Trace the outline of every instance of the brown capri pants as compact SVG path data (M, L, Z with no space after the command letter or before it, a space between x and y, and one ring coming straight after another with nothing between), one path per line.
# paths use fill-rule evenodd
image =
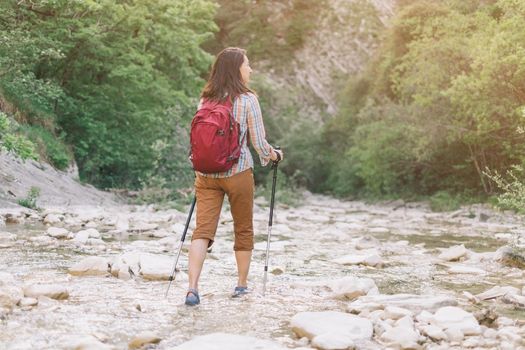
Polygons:
M232 176L224 178L217 178L205 177L197 174L195 181L196 198L197 198L196 228L192 236L192 241L196 239L210 239L209 247L213 243L220 216L224 195L227 194L234 223L235 242L234 247L234 251L252 251L254 246L253 218L254 180L252 168Z

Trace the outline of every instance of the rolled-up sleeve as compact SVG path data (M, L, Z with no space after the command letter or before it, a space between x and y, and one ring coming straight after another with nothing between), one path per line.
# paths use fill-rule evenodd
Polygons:
M256 152L258 153L260 160L262 166L266 166L274 153L273 148L265 139L265 130L260 107L257 97L250 93L247 100L247 123L251 142Z

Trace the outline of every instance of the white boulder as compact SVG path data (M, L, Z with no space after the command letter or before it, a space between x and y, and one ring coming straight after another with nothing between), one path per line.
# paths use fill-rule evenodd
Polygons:
M481 334L481 329L479 324L475 317L470 313L460 308L451 306L446 306L436 311L433 318L433 324L445 330L452 329L456 329L460 331L465 335L477 335Z
M456 245L444 250L439 254L438 258L447 261L453 261L458 260L462 257L466 255L468 251L463 244L459 245Z
M343 299L352 300L360 296L371 294L378 294L378 289L375 283L372 279L368 278L359 278L351 276L340 279L334 281L329 284L329 288L334 292L333 297L337 299Z
M363 265L375 267L380 267L384 265L384 263L380 256L377 253L371 252L367 254L349 254L333 260L335 262L339 264L346 265Z
M388 306L396 306L410 310L415 313L418 313L424 310L434 311L444 306L457 305L456 299L447 295L424 295L402 294L397 294L393 295L372 295L362 296L349 304L348 311L358 313L366 309L371 310L383 309Z
M352 347L355 341L367 340L371 339L373 332L373 326L371 321L365 318L346 313L331 311L325 311L323 312L301 312L292 317L291 322L292 330L300 337L304 336L310 339L312 343L319 347L321 345L326 343L331 337L337 340L339 346L344 349L344 343L346 340L346 347Z
M84 259L74 265L69 269L69 273L76 276L89 275L108 275L110 267L109 262L107 258L93 256Z
M54 238L60 239L67 238L69 234L69 232L67 229L55 227L49 227L46 232L47 235Z
M32 298L37 298L43 296L47 297L52 299L61 300L69 298L69 292L66 287L58 285L48 284L34 284L36 285L31 285L24 288L24 293L25 297Z

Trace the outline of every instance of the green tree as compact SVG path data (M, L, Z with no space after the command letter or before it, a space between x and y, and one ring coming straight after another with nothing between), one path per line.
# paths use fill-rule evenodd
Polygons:
M72 145L82 179L103 187L127 186L138 187L155 171L156 144L160 139L173 146L182 142L173 132L176 123L187 122L190 116L170 113L175 105L184 108L195 105L195 98L203 82L202 76L207 70L212 57L199 47L217 29L213 20L216 6L209 0L146 0L122 1L104 0L72 1L61 0L43 1L7 0L0 5L0 29L5 35L7 45L2 48L6 54L0 62L3 72L0 81L3 96L17 107L28 123L43 126L55 135L64 135L66 142Z

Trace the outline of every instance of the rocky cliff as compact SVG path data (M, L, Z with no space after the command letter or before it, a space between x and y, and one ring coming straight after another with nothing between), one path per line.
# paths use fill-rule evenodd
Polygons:
M329 0L326 8L320 13L316 28L305 41L305 45L295 53L295 57L290 62L289 74L276 73L271 67L265 67L273 84L280 87L287 86L298 91L297 98L298 105L307 106L305 113L321 119L323 115L333 115L337 110L337 100L339 91L351 76L361 72L377 47L383 30L387 26L394 12L395 0Z

